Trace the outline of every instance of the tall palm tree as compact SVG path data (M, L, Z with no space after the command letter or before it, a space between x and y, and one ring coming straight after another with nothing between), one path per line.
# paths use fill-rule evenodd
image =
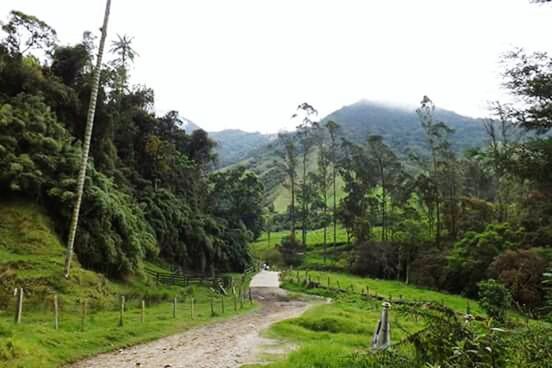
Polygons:
M118 79L116 82L116 90L119 96L121 96L127 84L128 78L128 64L133 61L139 55L132 47L132 43L134 38L127 35L120 36L122 35L117 34L117 40L112 42L112 46L110 51L118 56L112 63L115 67L118 75Z
M77 229L86 173L95 112L100 79L102 60L106 37L111 3L111 0L107 0L105 11L99 48L97 56L97 60L93 76L93 82L90 101L88 110L84 141L81 159L81 164L77 184L77 199L73 210L71 222L65 261L64 274L65 278L69 277L74 247L74 243Z
M134 38L127 35L120 36L122 35L117 34L117 40L112 42L112 46L110 52L117 54L119 57L118 61L123 68L126 68L128 61L133 62L136 57L140 55L133 49L131 45L134 39Z

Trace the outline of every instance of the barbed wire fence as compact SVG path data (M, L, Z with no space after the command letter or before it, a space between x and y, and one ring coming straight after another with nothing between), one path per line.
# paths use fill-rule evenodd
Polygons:
M143 294L132 292L109 295L75 297L51 292L34 295L23 288L16 288L12 294L0 296L0 321L7 324L13 324L13 328L26 325L70 331L85 331L91 325L101 321L103 325L122 326L147 323L152 320L181 320L208 319L236 313L253 304L249 284L252 276L256 271L256 267L250 267L238 276L217 277L194 275L175 275L171 279L158 271L159 277L151 277L153 272L147 272L156 285L179 286L162 293ZM205 288L200 292L195 292L198 286Z

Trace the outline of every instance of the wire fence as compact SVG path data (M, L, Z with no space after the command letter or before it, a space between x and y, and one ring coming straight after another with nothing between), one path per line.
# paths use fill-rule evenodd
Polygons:
M434 301L422 300L423 299L416 300L408 299L399 294L398 295L384 294L380 292L375 288L370 289L369 287L360 288L352 283L346 284L341 284L338 279L334 279L330 276L323 278L319 276L310 275L308 271L299 272L301 271L286 270L281 272L281 280L287 282L308 288L324 290L336 294L350 294L371 301L377 301L386 302L404 305L417 306L422 306L427 309L442 309L444 302L439 303ZM472 319L482 321L486 320L483 316L475 315L471 312L469 302L466 305L466 313L456 312L457 315L463 317L468 313Z
M67 330L85 330L88 325L99 322L103 325L112 326L123 326L127 323L144 323L151 320L182 319L207 319L237 312L249 305L253 304L249 283L255 270L254 268L238 277L231 277L226 289L219 284L213 284L213 278L198 279L198 285L168 289L160 293L152 293L144 295L134 292L126 294L86 296L79 297L53 293L42 293L39 297L22 288L16 288L12 295L3 295L0 307L0 322L20 326L36 326ZM163 283L158 281L152 288L159 286ZM201 289L196 288L203 285Z

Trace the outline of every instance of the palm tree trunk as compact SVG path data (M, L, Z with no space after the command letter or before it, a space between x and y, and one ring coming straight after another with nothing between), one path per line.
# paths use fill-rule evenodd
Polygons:
M307 181L306 173L307 173L306 163L307 155L307 151L306 148L303 154L303 172L302 195L302 242L306 247L307 239L307 230L306 228L308 204Z
M111 3L111 0L107 0L105 11L99 48L97 56L97 60L94 72L92 89L87 117L83 149L81 159L81 163L77 185L77 199L73 210L67 247L64 271L65 278L69 277L74 245L78 223L81 203L82 199L88 159L94 119L101 72L102 59L107 33L107 29Z
M295 221L295 178L292 174L290 177L291 193L291 204L290 209L291 227L291 231L290 231L292 239L295 239L295 230L296 226Z
M335 152L334 154L332 179L333 183L333 242L334 254L335 258L337 253L336 249L337 245L336 239L337 229L337 212L336 191L336 165Z

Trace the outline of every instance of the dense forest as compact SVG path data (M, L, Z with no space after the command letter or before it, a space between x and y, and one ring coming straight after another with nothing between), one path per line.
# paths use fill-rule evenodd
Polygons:
M204 130L184 131L176 110L159 117L154 112L154 91L142 85L131 86L129 82L131 66L137 55L129 36L119 36L109 50L110 60L101 66L100 87L96 106L89 164L75 248L80 264L114 277L122 277L140 271L143 259L161 260L185 269L204 272L216 272L243 269L252 261L246 244L259 235L262 225L260 202L262 187L255 176L239 168L216 174L211 174L216 158L213 142ZM45 206L55 219L59 235L65 239L75 199L77 175L80 166L81 148L93 80L96 39L90 32L85 32L81 43L73 45L58 44L55 29L35 17L14 10L3 25L0 46L0 191L3 198L27 198Z
M306 247L306 232L323 227L323 246L328 257L332 255L330 245L336 246L336 223L344 227L352 244L347 270L366 276L400 280L418 285L478 297L478 283L494 278L507 288L517 309L534 314L549 313L546 278L552 255L552 177L552 140L547 133L552 126L552 58L542 53L529 54L519 49L506 56L505 85L517 98L519 104L494 104L494 118L467 122L467 128L455 120L455 130L445 119L454 114L437 114L432 100L425 95L416 111L421 139L401 152L397 150L400 133L393 135L395 142L376 134L368 134L362 142L357 135L340 132L340 122L326 118L318 122L315 108L307 104L300 105L296 114L299 124L297 133L280 134L276 166L281 177L285 177L290 200L286 215L270 214L272 209L266 209L271 229L290 228L290 237L284 240L280 248L283 258L288 264L300 265ZM457 138L457 128L479 131L481 135L474 146L461 150L469 143L463 134L459 142ZM342 181L341 193L336 193L336 178ZM321 268L332 269L331 262L325 260ZM300 239L295 235L297 227L301 229ZM340 117L339 111L329 117Z

